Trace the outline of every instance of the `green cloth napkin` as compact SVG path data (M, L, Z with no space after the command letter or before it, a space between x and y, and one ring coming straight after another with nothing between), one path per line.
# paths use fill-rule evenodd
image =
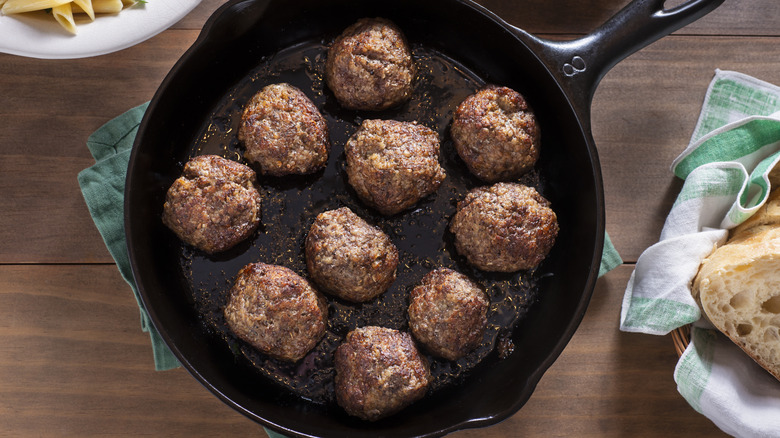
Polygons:
M690 286L702 260L727 238L728 230L747 219L764 204L771 189L768 174L780 159L780 88L740 73L717 70L707 91L698 122L689 145L672 164L674 174L685 181L664 225L659 242L646 249L639 258L626 288L619 325L622 331L662 335L687 324L693 324L691 342L673 371L678 390L693 408L709 418L724 431L735 436L780 436L780 384L705 320L691 294Z
M128 282L140 308L142 330L149 332L153 348L155 368L159 371L179 367L179 362L164 343L150 321L148 315L141 302L130 268L124 232L123 206L125 179L131 148L140 123L149 102L130 110L105 124L89 137L86 144L97 163L79 173L78 178L83 195L96 225L123 278ZM608 236L605 235L604 249L599 272L600 277L619 265L623 262ZM271 431L267 431L272 438L281 436Z
M608 234L605 231L605 239L604 244L598 277L600 277L622 264L623 262L618 252L614 246Z
M178 367L179 362L166 345L152 324L147 313L142 304L131 271L125 238L123 210L125 179L131 148L140 122L148 102L130 110L106 124L88 138L87 145L97 163L78 174L78 180L85 200L91 215L102 237L122 276L129 285L139 305L142 330L149 333L154 357L155 370L165 370Z

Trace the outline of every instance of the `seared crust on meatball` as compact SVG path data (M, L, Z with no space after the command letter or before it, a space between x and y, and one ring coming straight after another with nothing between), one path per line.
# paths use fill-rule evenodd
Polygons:
M327 163L330 147L326 121L312 102L301 90L289 84L282 83L269 85L253 96L246 105L242 115L237 138L245 145L244 158L257 164L262 174L277 176L312 173L324 167Z
M326 64L326 82L342 106L349 109L366 110L383 110L406 101L412 93L412 83L416 70L410 50L403 34L395 24L388 20L380 18L363 18L346 29L332 44L328 52Z
M224 314L229 327L237 336L265 354L282 360L294 362L303 358L319 341L324 335L327 324L327 302L323 295L317 291L304 279L286 267L253 262L241 269L231 290L228 302L224 309Z
M487 323L488 298L485 292L465 275L447 268L441 268L428 273L412 291L410 295L410 304L408 310L410 327L414 337L432 353L449 360L457 360L478 347L482 341Z
M318 215L311 227L305 241L305 249L307 268L312 279L323 290L351 302L364 302L372 299L383 293L395 279L398 260L398 250L387 235L378 228L372 226L345 206L338 209L324 212Z
M513 183L498 183L492 186L474 189L458 204L457 211L450 224L450 230L454 233L456 250L470 263L480 269L488 271L511 272L523 269L534 269L547 255L553 246L559 230L556 213L550 208L550 203L533 188Z
M420 355L410 334L391 329L372 326L366 326L350 332L335 353L335 391L337 402L349 414L372 422L395 413L424 396L431 379L428 362Z
M363 201L385 215L396 214L414 205L422 198L435 192L447 175L439 163L440 140L437 134L431 129L413 122L403 122L392 120L364 120L359 128L345 144L346 168L349 182Z
M167 192L162 217L163 223L168 227L183 241L208 253L215 253L229 249L250 236L259 227L261 212L261 197L255 185L256 175L252 169L242 164L213 155L203 155L194 158L184 165L182 176L175 180Z
M540 154L540 131L534 114L521 94L509 88L490 85L465 99L459 106L453 117L451 133L456 150L472 173L486 182L510 181L515 179L532 169Z

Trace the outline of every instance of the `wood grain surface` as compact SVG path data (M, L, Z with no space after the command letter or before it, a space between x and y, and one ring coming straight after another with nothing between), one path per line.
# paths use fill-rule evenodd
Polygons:
M121 278L91 220L75 176L94 162L85 145L87 137L104 123L128 109L149 100L173 64L195 40L204 22L224 1L204 0L194 11L170 29L138 45L113 54L77 60L43 60L0 54L0 343L0 436L264 436L261 427L220 402L184 370L154 371L148 335L140 331L138 307L127 284ZM453 437L574 436L614 437L639 436L724 436L709 420L694 411L677 392L672 374L677 359L670 337L622 333L617 329L624 287L641 252L658 239L661 227L682 183L669 172L670 163L689 142L706 89L716 69L735 70L780 85L780 3L775 0L729 0L712 14L626 58L605 76L596 93L592 108L593 130L603 168L608 232L626 263L598 281L591 305L574 338L540 382L529 402L516 414L493 427L452 433ZM589 33L628 2L624 0L481 0L482 4L510 23L541 36L564 38Z

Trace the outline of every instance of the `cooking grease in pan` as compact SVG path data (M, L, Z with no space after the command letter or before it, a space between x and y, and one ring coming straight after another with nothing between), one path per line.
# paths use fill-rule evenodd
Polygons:
M261 88L272 83L287 82L303 90L321 111L328 123L332 148L327 167L316 174L278 178L258 176L263 200L262 224L255 236L225 253L209 256L181 244L180 257L181 269L192 291L194 304L207 330L224 339L239 361L246 359L263 375L303 398L318 404L333 404L333 352L350 330L366 325L376 325L408 331L407 312L409 293L425 274L438 267L448 267L468 275L487 292L491 300L488 316L488 326L481 346L456 362L429 356L433 378L430 392L456 384L486 357L499 354L494 347L501 342L505 353L511 346L510 333L516 322L526 314L537 297L536 278L543 273L522 272L512 274L485 273L470 267L455 251L452 238L447 228L458 202L467 191L482 184L470 175L453 148L448 131L452 113L460 102L483 85L484 81L450 58L429 48L413 45L413 53L419 68L413 98L403 106L378 113L349 111L341 108L324 84L323 76L326 47L321 42L311 42L282 51L267 59L226 94L204 125L190 155L212 153L246 163L236 136L243 105ZM247 263L260 262L285 266L307 278L303 241L309 228L319 212L346 206L370 223L379 226L398 247L400 259L397 278L388 291L375 300L361 304L352 304L330 296L328 330L322 341L301 361L291 364L268 358L234 336L225 323L222 310L237 272ZM347 182L343 146L365 117L419 122L435 130L442 140L442 163L448 175L435 195L427 197L411 210L389 217L383 217L361 203ZM545 194L543 179L533 172L521 181Z

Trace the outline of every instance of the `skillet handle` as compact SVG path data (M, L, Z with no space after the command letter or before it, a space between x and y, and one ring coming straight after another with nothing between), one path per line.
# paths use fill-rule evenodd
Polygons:
M520 38L536 51L568 95L586 130L590 131L590 106L598 83L614 65L628 56L655 41L695 21L718 7L725 0L690 0L673 8L664 9L664 0L634 0L592 33L576 40L568 41L554 41L538 38L520 29L514 28Z

